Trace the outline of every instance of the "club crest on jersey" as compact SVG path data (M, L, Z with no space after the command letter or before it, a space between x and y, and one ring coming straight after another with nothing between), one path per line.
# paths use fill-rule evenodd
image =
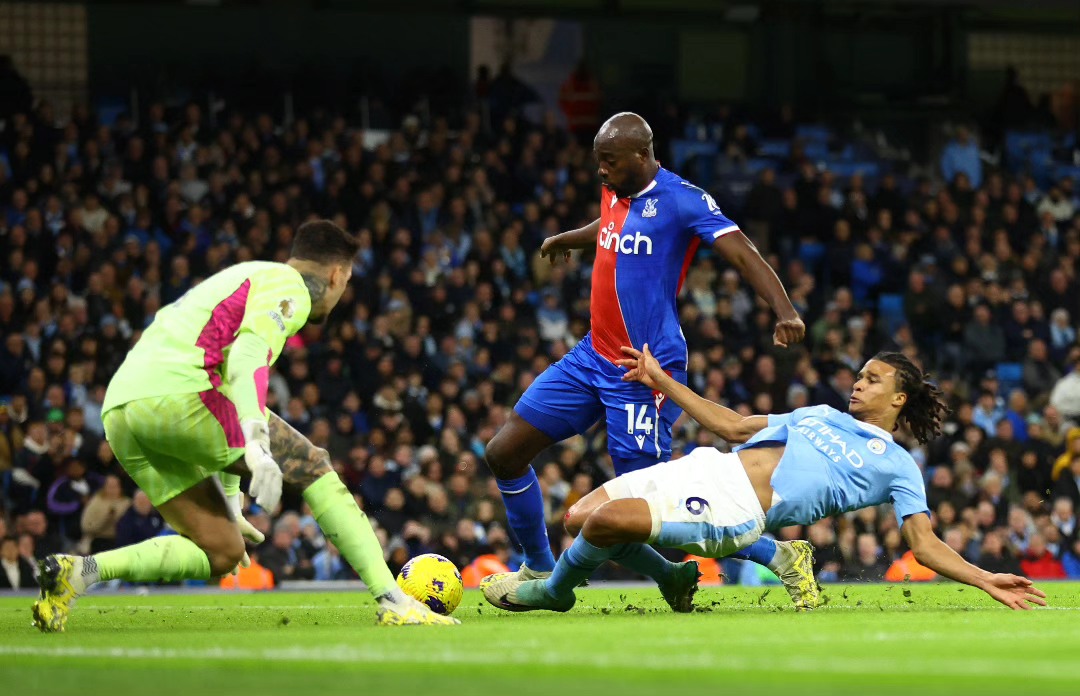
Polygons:
M885 453L887 447L885 441L880 438L873 438L866 444L871 453L877 455L881 455Z
M294 301L291 299L284 299L279 303L278 307L281 314L285 319L291 319L294 314Z
M657 212L656 205L659 199L647 199L645 207L641 214L641 218L651 218L656 216Z

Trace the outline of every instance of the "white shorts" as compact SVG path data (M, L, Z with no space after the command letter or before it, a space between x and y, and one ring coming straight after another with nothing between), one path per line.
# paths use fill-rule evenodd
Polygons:
M662 463L623 475L603 485L610 499L639 498L647 500L652 516L652 530L648 543L666 547L678 548L700 556L715 558L727 556L752 544L763 534L766 519L757 496L737 454L720 452L712 447L699 447L681 459Z

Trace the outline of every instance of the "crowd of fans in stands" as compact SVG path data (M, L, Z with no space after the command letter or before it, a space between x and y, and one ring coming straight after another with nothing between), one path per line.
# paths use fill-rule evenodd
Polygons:
M272 373L268 405L331 455L337 469L377 525L392 569L425 550L444 554L462 568L484 553L514 562L498 491L483 462L484 447L534 376L567 352L588 330L590 253L553 268L537 256L543 238L598 218L598 187L590 152L549 118L537 126L509 117L486 128L471 111L457 121L412 119L373 145L343 117L315 112L283 126L266 116L230 115L214 128L196 103L172 111L154 103L137 123L126 116L106 127L84 106L62 117L42 102L33 113L13 115L0 135L0 535L0 588L53 551L99 551L160 534L164 523L120 467L103 436L101 405L108 380L158 310L214 271L250 259L285 260L295 228L309 217L331 218L363 240L352 285L328 322L293 337ZM689 383L698 393L747 413L782 412L814 402L845 408L855 371L879 348L899 348L936 371L954 409L942 437L925 448L906 440L925 472L935 528L951 547L984 567L1042 578L1080 577L1080 350L1075 329L1080 313L1080 199L1071 179L1049 187L951 155L951 181L838 179L796 155L778 171L764 171L741 210L730 211L773 262L809 327L805 345L783 350L771 346L772 316L735 273L709 254L699 255L686 280L680 311L689 348ZM906 551L891 513L875 509L780 533L813 541L822 580L881 579ZM253 556L279 580L353 577L296 496L287 495L277 516L252 508L250 517L268 536ZM536 462L555 544L567 543L559 525L565 509L612 474L603 427L552 448ZM685 416L676 425L675 452L723 443ZM730 565L728 574L753 583L757 573Z

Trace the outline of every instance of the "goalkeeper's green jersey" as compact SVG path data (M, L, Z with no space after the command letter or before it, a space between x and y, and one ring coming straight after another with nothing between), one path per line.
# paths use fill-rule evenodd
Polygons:
M134 400L169 395L200 393L206 406L231 430L247 420L267 417L265 405L270 365L276 361L287 339L304 327L311 309L310 294L299 272L287 264L255 261L237 264L206 279L171 304L161 309L131 351L109 384L103 406L103 412Z

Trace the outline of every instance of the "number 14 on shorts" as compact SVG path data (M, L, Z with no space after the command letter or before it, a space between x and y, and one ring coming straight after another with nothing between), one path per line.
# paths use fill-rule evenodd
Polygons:
M647 435L651 435L654 426L654 422L653 418L647 415L648 404L625 404L624 408L627 412L627 433L634 436L637 432L643 432Z

